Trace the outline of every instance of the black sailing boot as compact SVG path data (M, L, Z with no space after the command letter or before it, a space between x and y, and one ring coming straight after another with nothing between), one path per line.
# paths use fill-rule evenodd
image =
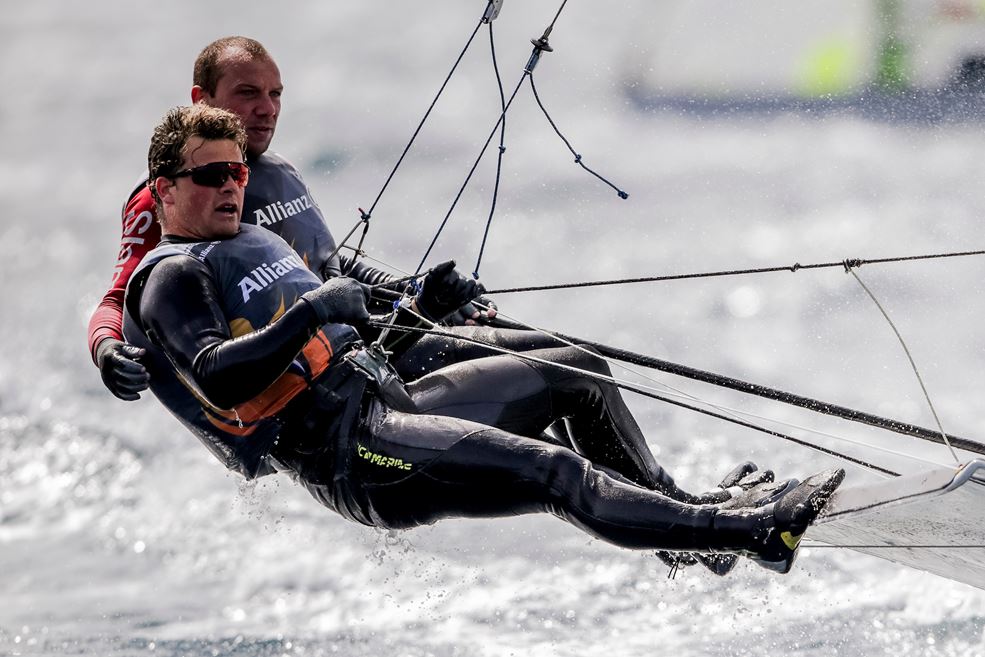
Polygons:
M774 502L797 486L799 482L795 479L791 479L774 482L772 471L753 471L743 476L731 486L724 486L733 496L720 505L719 509L758 508ZM728 553L694 553L695 559L718 576L727 575L737 564L739 555Z
M725 476L716 490L699 496L699 503L721 503L721 508L747 508L763 506L773 501L796 485L796 480L788 480L774 484L774 473L770 470L759 470L755 464L747 461L738 465ZM689 553L660 551L656 554L664 563L671 567L671 578L681 566L688 566L700 563L716 575L725 576L734 568L738 560L737 555L728 553Z
M842 469L835 469L813 475L781 496L775 501L751 511L723 509L718 512L713 523L713 528L722 532L723 545L730 541L740 540L740 534L745 533L746 546L732 549L748 557L762 567L781 573L789 573L796 558L800 542L808 527L821 512L833 493L843 480L846 472Z

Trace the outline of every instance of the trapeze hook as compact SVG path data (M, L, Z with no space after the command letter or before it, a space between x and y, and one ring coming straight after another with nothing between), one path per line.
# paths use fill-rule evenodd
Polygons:
M497 18L502 8L503 2L505 0L490 0L481 22L488 24Z
M531 39L534 48L524 70L526 74L531 74L539 61L542 52L553 52L553 48L549 44L548 39L551 29L550 26L539 39Z

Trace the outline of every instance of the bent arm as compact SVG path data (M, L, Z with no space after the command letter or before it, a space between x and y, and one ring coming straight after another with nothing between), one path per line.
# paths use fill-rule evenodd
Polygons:
M88 343L93 363L98 365L96 354L99 344L106 339L125 341L122 331L123 297L123 292L113 288L106 293L90 319L88 327Z
M159 243L161 236L160 226L155 219L155 204L148 188L144 188L130 199L123 211L122 232L117 260L114 266L111 285L90 319L88 327L88 343L93 362L96 363L96 351L99 343L108 338L123 341L122 326L123 304L127 284L136 268L145 255Z
M316 314L307 303L297 302L279 318L265 327L234 339L221 307L221 295L209 268L191 256L172 256L155 265L144 287L139 306L140 321L148 336L165 351L177 371L196 386L201 394L218 408L227 409L254 398L285 372L299 352L320 327Z

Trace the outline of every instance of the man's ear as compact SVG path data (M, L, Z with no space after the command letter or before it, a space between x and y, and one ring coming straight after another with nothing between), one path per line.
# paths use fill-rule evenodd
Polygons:
M191 90L191 99L193 104L196 104L200 102L204 102L208 95L202 87L198 85L194 85Z
M169 204L173 201L170 195L171 191L174 186L174 182L162 176L155 179L153 185L159 199L161 199L162 204Z

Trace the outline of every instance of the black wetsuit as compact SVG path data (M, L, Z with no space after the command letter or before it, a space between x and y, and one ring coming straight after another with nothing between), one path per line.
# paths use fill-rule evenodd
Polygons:
M405 386L415 412L400 411L345 356L353 345L335 351L331 365L276 415L280 434L269 450L275 467L293 472L316 499L356 522L388 528L407 528L449 517L490 517L549 511L602 539L628 547L703 550L741 549L753 545L754 520L745 513L719 512L715 507L684 504L648 489L674 485L655 462L615 387L560 369L507 356L478 358L439 369ZM172 366L216 406L228 408L255 396L279 376L320 328L314 312L303 300L293 304L272 324L233 339L221 300L227 294L204 261L185 255L173 255L156 263L141 280L139 298L126 301L138 316L135 320L167 355ZM601 372L607 371L604 362L573 347L531 352L540 358ZM579 453L539 439L546 426L565 417Z

